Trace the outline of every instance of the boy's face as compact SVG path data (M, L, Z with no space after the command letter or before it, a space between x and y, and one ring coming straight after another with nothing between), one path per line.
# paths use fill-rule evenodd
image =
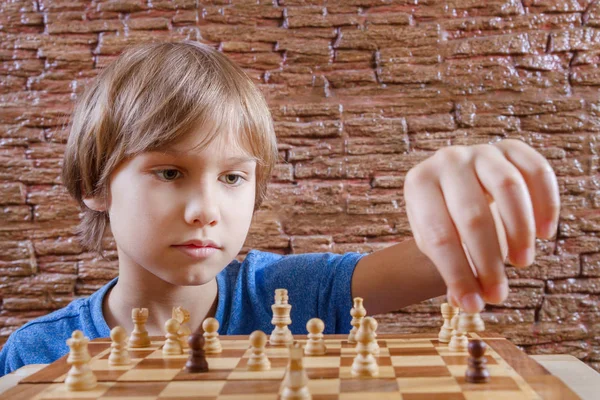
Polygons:
M137 275L136 279L141 279L149 272L164 281L177 286L204 284L213 279L240 251L246 238L252 218L255 199L255 178L256 162L230 139L222 135L201 151L192 149L199 139L192 134L186 139L164 151L144 153L124 162L111 176L109 208L110 226L118 248L120 270ZM214 242L216 248L209 249L183 244L193 240ZM168 154L169 151L181 152Z

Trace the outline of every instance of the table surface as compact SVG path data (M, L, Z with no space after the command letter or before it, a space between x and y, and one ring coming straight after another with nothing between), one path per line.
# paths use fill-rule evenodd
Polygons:
M600 374L590 367L575 357L570 355L532 355L531 357L539 363L554 375L561 379L568 387L584 400L596 400L600 391ZM4 377L0 378L0 394L17 385L20 380L36 372L48 364L34 364L25 366Z

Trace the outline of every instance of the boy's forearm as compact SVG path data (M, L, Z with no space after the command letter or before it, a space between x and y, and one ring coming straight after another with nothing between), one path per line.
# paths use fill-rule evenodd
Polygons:
M362 258L357 265L352 280L352 296L364 298L365 307L370 315L394 311L411 304L442 295L446 293L446 286L435 266L426 255L419 250L414 239L409 239L373 253Z

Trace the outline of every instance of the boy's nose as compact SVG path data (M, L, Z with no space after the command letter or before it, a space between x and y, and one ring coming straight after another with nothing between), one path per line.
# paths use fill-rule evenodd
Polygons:
M218 200L214 193L204 193L200 194L196 194L190 198L186 205L185 215L185 219L188 224L201 226L210 225L215 225L218 221L219 217Z

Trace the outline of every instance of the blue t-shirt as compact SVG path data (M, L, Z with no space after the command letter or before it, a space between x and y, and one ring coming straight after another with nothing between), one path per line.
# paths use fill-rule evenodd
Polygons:
M352 306L351 279L356 263L366 254L358 253L335 254L331 253L312 253L286 256L252 249L241 264L236 259L217 275L218 301L215 318L220 322L219 334L223 335L248 334L257 329L269 334L274 327L271 323L275 289L284 288L288 290L289 302L292 306L291 313L292 323L289 327L293 334L306 334L306 322L316 316L324 321L326 334L350 332L350 310ZM74 330L80 330L90 339L110 337L110 330L103 316L102 308L104 295L118 282L116 277L89 297L77 299L61 309L29 322L11 334L0 353L0 377L28 364L51 363L69 352L66 342Z

